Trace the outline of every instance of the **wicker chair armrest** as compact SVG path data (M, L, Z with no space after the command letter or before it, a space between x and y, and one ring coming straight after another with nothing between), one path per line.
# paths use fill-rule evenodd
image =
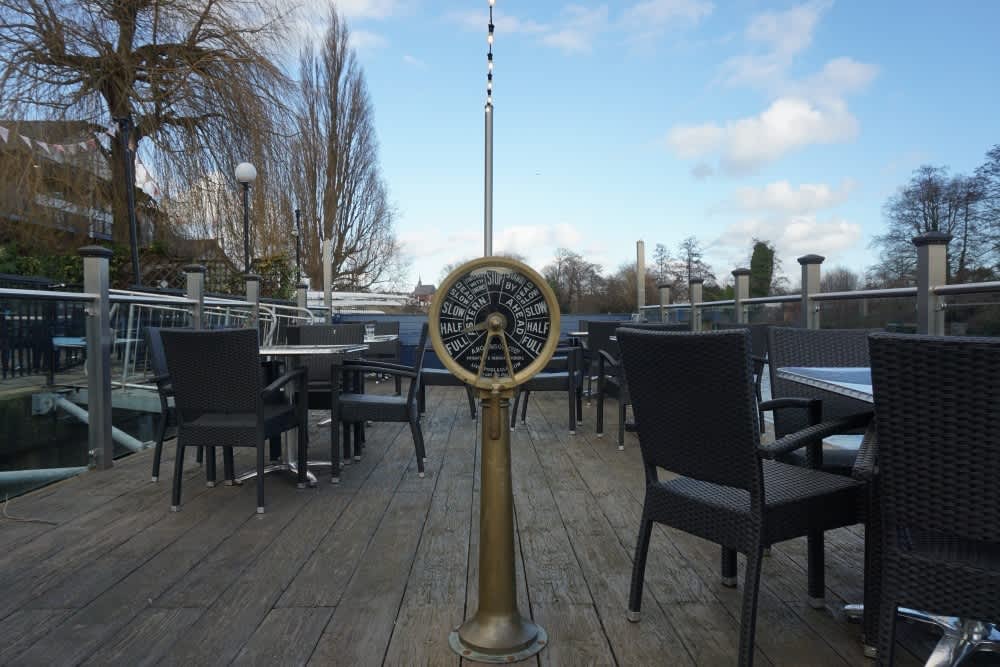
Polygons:
M805 446L811 443L818 442L829 436L839 434L866 426L871 420L874 412L863 412L841 418L825 421L807 427L767 444L758 445L758 452L766 458L774 458Z
M863 438L857 455L852 473L852 477L859 480L868 481L873 480L877 472L876 464L878 445L876 432L873 424L870 425Z
M601 362L615 368L619 367L621 363L619 358L616 357L606 350L600 350L600 356Z
M366 370L380 370L386 372L395 371L404 372L413 372L413 367L395 363L366 359L351 359L342 361L342 366L345 371L349 371L360 370L360 367L364 366Z
M269 398L277 394L282 387L294 380L298 381L300 387L304 384L307 373L306 368L302 367L298 367L283 374L272 382L266 387L261 390L261 394L262 398Z
M798 397L784 397L761 402L758 407L762 411L769 411L779 409L791 408L808 409L817 409L821 404L821 399Z
M365 361L363 362L353 362L349 365L345 364L341 369L345 372L355 372L359 371L364 372L379 372L390 375L411 378L417 377L417 374L412 367L400 366L393 364L387 364L376 362Z

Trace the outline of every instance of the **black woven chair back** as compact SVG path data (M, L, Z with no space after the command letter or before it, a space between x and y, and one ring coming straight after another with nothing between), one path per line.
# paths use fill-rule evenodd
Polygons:
M750 363L750 339L747 331L692 333L642 331L626 327L618 330L618 337L635 417L644 464L660 467L687 477L753 491L760 490L761 470L756 448L758 443L757 416Z
M870 330L821 330L772 326L768 331L768 358L771 393L772 398L800 397L809 398L823 398L823 419L832 419L870 410L872 406L861 401L806 386L800 383L778 378L776 372L778 368L807 366L820 367L866 367L870 365L867 338ZM808 426L808 415L799 410L778 410L774 412L775 426L775 437L781 437Z
M374 320L375 330L375 335L399 335L400 331L400 321L396 320Z
M629 324L625 321L608 321L590 320L580 324L586 324L585 330L589 333L585 340L585 346L591 359L596 359L601 350L607 351L612 354L617 355L617 346L611 343L610 337L614 335L617 328Z
M342 323L333 325L329 324L307 325L288 328L288 340L290 344L313 345L362 344L364 340L364 323ZM307 368L310 384L329 384L330 380L331 358L327 355L307 355L300 358L299 364Z
M414 357L413 370L416 374L415 378L411 379L408 394L408 403L414 406L418 395L421 374L426 354L429 325L426 321L422 326L419 340L414 350Z
M761 357L766 357L768 352L768 339L769 331L774 325L770 323L738 324L737 323L716 323L715 330L749 329L751 336L751 353L756 356Z
M870 339L872 373L879 444L878 449L882 508L888 534L904 541L921 535L940 543L979 545L992 543L996 558L1000 556L1000 382L1000 339L914 336L903 334L873 334Z
M163 329L161 333L169 372L175 394L175 406L180 420L185 421L206 413L252 413L259 411L260 395L260 364L257 334L254 329L241 329L210 331L187 331L176 329Z
M149 363L154 376L165 376L169 375L161 334L162 329L159 327L147 327L145 334L147 349L149 357Z

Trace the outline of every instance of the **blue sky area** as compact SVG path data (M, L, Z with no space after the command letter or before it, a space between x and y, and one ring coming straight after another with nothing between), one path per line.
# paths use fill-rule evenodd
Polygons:
M810 252L827 256L827 267L842 265L862 272L876 257L868 242L883 229L882 204L919 164L947 165L956 172L971 172L1000 138L997 125L1000 3L969 0L951 2L847 1L785 2L678 0L567 3L495 0L495 249L520 252L539 270L562 245L611 271L635 258L635 240L645 240L649 262L657 242L673 248L687 235L699 237L718 276L747 263L754 236L774 242L785 271L797 281L796 257ZM384 174L398 211L397 231L412 262L411 279L438 282L443 264L482 254L484 121L487 1L342 0L336 4L348 20L374 103Z

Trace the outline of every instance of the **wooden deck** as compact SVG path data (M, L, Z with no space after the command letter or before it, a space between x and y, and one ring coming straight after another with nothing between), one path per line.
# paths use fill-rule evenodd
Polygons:
M478 526L478 424L470 420L464 391L433 387L424 426L429 457L427 478L417 478L411 437L405 425L373 425L364 459L346 469L339 487L322 478L317 489L298 490L290 477L267 478L267 514L255 515L254 486L206 488L199 466L187 466L182 513L168 512L172 446L167 445L161 483L149 482L150 452L132 455L105 473L92 472L10 501L5 514L32 522L0 518L0 665L216 665L221 664L458 665L447 644L447 633L475 609ZM604 438L594 436L594 406L585 407L585 420L575 437L565 431L563 398L533 395L527 424L512 435L520 608L548 629L550 644L533 662L545 665L734 665L741 592L718 584L718 547L658 526L651 545L642 623L633 625L624 619L632 557L641 509L642 472L636 440L631 435L625 452L615 450L613 422ZM861 530L839 530L828 537L828 609L817 611L806 605L805 546L801 540L776 546L764 566L757 637L759 665L864 665L858 628L840 615L842 601L861 599ZM930 648L928 633L904 628L899 664L920 664ZM323 452L328 442L327 428L313 428L313 448Z

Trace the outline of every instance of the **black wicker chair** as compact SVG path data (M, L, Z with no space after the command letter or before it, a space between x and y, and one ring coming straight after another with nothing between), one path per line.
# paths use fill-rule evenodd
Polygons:
M265 441L292 428L298 429L299 487L305 487L307 468L308 419L304 388L307 371L302 367L286 373L267 386L262 386L257 332L252 329L213 331L188 331L173 329L161 332L170 377L173 384L178 430L171 510L180 510L184 451L189 446L207 447L207 466L210 483L214 483L214 447L223 447L224 477L228 486L234 483L233 447L255 447L257 451L257 512L264 512L264 481ZM298 400L294 405L287 400L276 401L283 387L291 382L298 383Z
M419 341L415 349L414 366L409 366L366 360L346 360L343 365L344 375L358 375L371 372L409 378L409 387L405 395L397 396L351 392L341 393L335 386L332 398L333 429L331 447L335 452L339 447L337 423L363 425L366 421L379 422L409 422L415 448L419 478L425 476L424 465L426 457L418 404L418 393L429 326L425 323L422 327ZM345 438L350 438L350 429L344 428ZM345 449L350 445L345 441Z
M398 339L390 341L378 341L368 343L369 349L365 352L364 357L369 360L399 364L401 360L401 343L398 337L400 332L400 320L377 320L366 324L374 326L374 332L376 336L385 335L396 335ZM400 396L402 380L400 376L394 376L395 393Z
M617 343L610 340L608 346L599 353L597 374L598 380L596 434L599 437L603 436L605 411L604 404L607 397L617 399L618 409L618 419L617 442L619 451L624 450L624 435L626 431L635 431L634 424L626 420L627 408L630 402L627 382L620 363L620 353ZM626 326L639 330L670 331L687 331L691 328L685 324L636 324L620 323L616 326Z
M307 355L299 358L298 363L308 369L308 406L310 410L331 410L331 443L340 439L333 431L341 426L333 416L333 386L338 391L356 389L363 385L363 378L354 375L346 377L350 384L345 388L340 387L343 380L341 365L344 357L332 357L328 355ZM364 339L364 323L339 323L334 325L324 324L288 327L287 336L289 344L315 345L362 344ZM348 461L352 453L345 447L343 454L339 448L332 451L331 466L331 481L339 484L342 458ZM363 424L356 424L355 440L359 448L354 455L360 459L360 448L363 436ZM350 434L344 432L344 443L351 443ZM349 429L351 424L342 424L343 429Z
M528 401L533 391L553 391L566 392L568 404L568 428L570 434L575 434L577 422L582 420L583 362L582 347L557 347L555 354L543 370L522 384L518 386L510 416L511 429L515 428L518 406L521 405L521 421L525 424Z
M588 335L581 340L580 344L583 349L583 362L587 377L587 396L593 396L593 382L595 377L600 385L600 373L599 368L601 353L605 351L617 358L618 354L618 347L610 339L618 327L628 324L628 321L602 320L581 320L580 325L582 330L586 331Z
M419 388L418 403L421 416L426 412L426 386L441 386L464 387L469 405L471 419L475 420L477 414L475 393L471 387L463 382L446 369L440 368L429 368L425 366L421 372L421 380ZM433 350L426 353L433 354Z
M633 567L628 619L639 621L647 553L654 522L663 523L748 555L744 586L738 664L749 665L753 663L756 610L763 549L770 544L805 535L811 527L833 528L855 523L866 485L850 478L782 463L773 458L800 448L817 437L815 432L796 433L766 445L760 443L757 408L753 388L748 331L689 333L646 331L623 328L617 332L628 379L646 476L645 500ZM659 467L679 476L660 480Z
M718 323L714 326L717 330L748 329L751 335L751 351L754 374L754 384L756 396L759 403L763 401L762 394L762 383L764 368L767 364L768 344L768 333L773 324L769 323L743 324L731 323ZM766 429L762 410L760 416L761 432L764 433Z
M881 506L881 602L879 612L879 665L892 665L897 606L968 619L960 629L968 634L935 651L936 664L955 664L976 649L977 639L986 639L984 648L1000 652L1000 643L989 644L989 635L976 637L975 621L1000 624L1000 439L996 433L1000 417L1000 339L944 338L911 335L873 334L870 339L873 389L877 421L879 490Z

